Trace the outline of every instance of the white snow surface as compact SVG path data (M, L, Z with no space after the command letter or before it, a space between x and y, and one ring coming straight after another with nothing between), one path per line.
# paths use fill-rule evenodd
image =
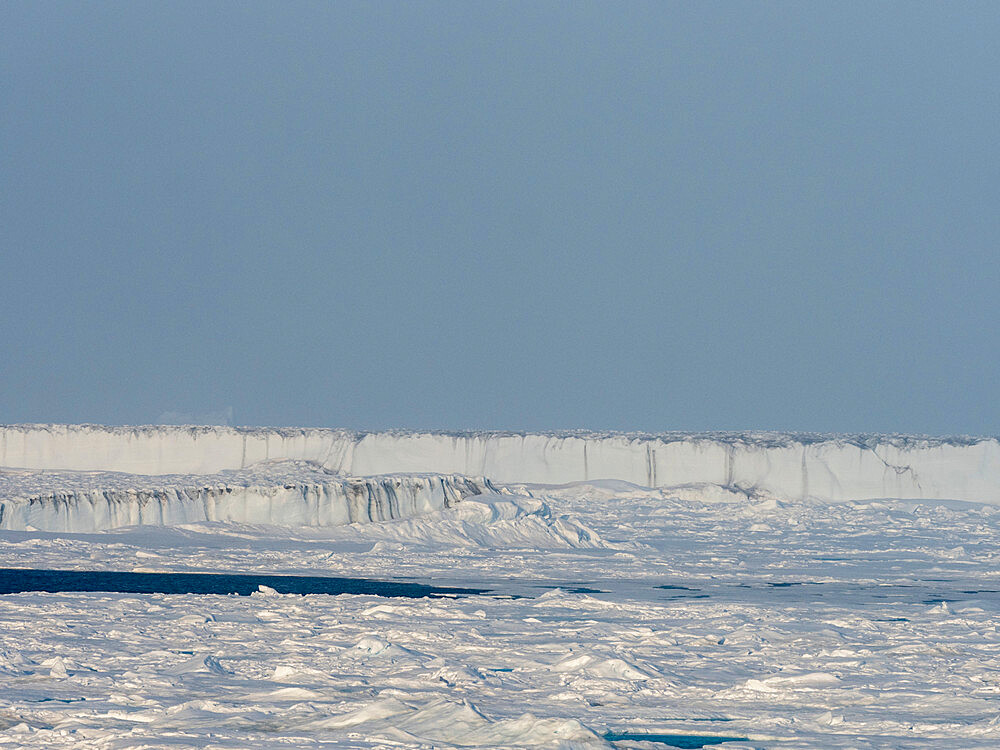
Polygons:
M886 498L951 499L1000 504L1000 445L996 438L940 438L892 435L827 435L771 433L666 433L658 435L571 432L539 434L491 432L357 432L348 430L149 426L145 427L109 427L93 425L13 425L0 428L0 467L124 472L142 474L207 474L243 468L267 459L306 459L343 474L364 475L404 472L430 472L488 477L496 482L564 483L612 478L654 488L702 483L763 490L785 498L830 501Z
M413 519L332 527L284 527L210 523L81 534L3 531L0 540L7 566L86 569L262 572L361 576L489 586L495 595L454 599L388 599L371 596L282 595L265 591L253 597L87 593L0 595L0 747L95 748L361 748L610 747L601 737L608 730L748 737L723 748L934 748L983 750L1000 745L996 706L1000 690L1000 508L967 503L880 501L822 504L745 497L721 504L613 482L562 487L529 487L535 497L484 494ZM589 543L574 545L550 528L558 521L593 534Z

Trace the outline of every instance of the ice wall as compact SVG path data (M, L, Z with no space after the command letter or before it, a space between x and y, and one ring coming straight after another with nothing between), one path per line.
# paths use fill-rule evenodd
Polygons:
M896 436L843 436L767 433L673 433L646 435L571 433L547 434L481 433L354 432L344 430L205 427L110 427L87 425L15 425L0 428L0 466L122 471L150 474L182 472L205 473L247 466L267 458L307 459L340 472L359 475L399 472L431 472L485 476L500 482L562 483L592 479L619 479L642 485L664 487L703 482L757 487L785 497L834 501L851 499L894 498L956 499L1000 504L1000 443L994 438L939 438Z
M32 471L9 482L0 474L0 529L87 532L136 525L170 525L214 521L286 525L336 526L351 523L398 519L448 507L466 497L495 491L488 481L458 476L390 476L355 478L328 477L320 481L243 481L239 472L158 484L149 476L99 474L83 478L65 474L39 477ZM63 487L39 492L36 488L48 484ZM17 491L17 485L37 491Z

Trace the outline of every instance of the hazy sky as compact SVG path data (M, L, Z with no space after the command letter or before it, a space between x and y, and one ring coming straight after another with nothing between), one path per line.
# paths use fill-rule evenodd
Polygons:
M422 428L769 429L1000 433L1000 7L997 3L605 2L392 3L15 2L0 3L0 422L145 423L188 416L253 424Z

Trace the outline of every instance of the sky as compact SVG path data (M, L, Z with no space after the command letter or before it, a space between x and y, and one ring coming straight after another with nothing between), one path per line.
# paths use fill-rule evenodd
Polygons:
M1000 428L1000 6L992 2L243 2L9 2L0 3L0 421L132 424L180 421L386 429L774 430L997 435Z

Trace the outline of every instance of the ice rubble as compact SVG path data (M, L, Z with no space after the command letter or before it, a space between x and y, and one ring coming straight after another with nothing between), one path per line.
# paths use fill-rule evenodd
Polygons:
M91 425L15 425L0 427L0 466L40 469L95 470L151 474L208 474L247 467L265 459L306 459L343 474L368 475L400 472L431 472L489 477L495 481L558 484L578 481L616 479L652 488L704 484L761 490L783 498L828 501L892 498L965 500L1000 504L1000 442L995 438L939 438L891 435L832 435L768 433L666 433L657 435L572 432L528 434L497 432L355 432L346 430L160 426L110 427Z
M488 480L452 475L427 474L345 477L306 461L265 462L250 468L207 475L168 475L154 476L109 472L82 472L0 469L0 529L86 532L136 525L172 525L215 521L281 525L334 526L363 521L382 521L403 518L451 506L465 497L496 492Z

